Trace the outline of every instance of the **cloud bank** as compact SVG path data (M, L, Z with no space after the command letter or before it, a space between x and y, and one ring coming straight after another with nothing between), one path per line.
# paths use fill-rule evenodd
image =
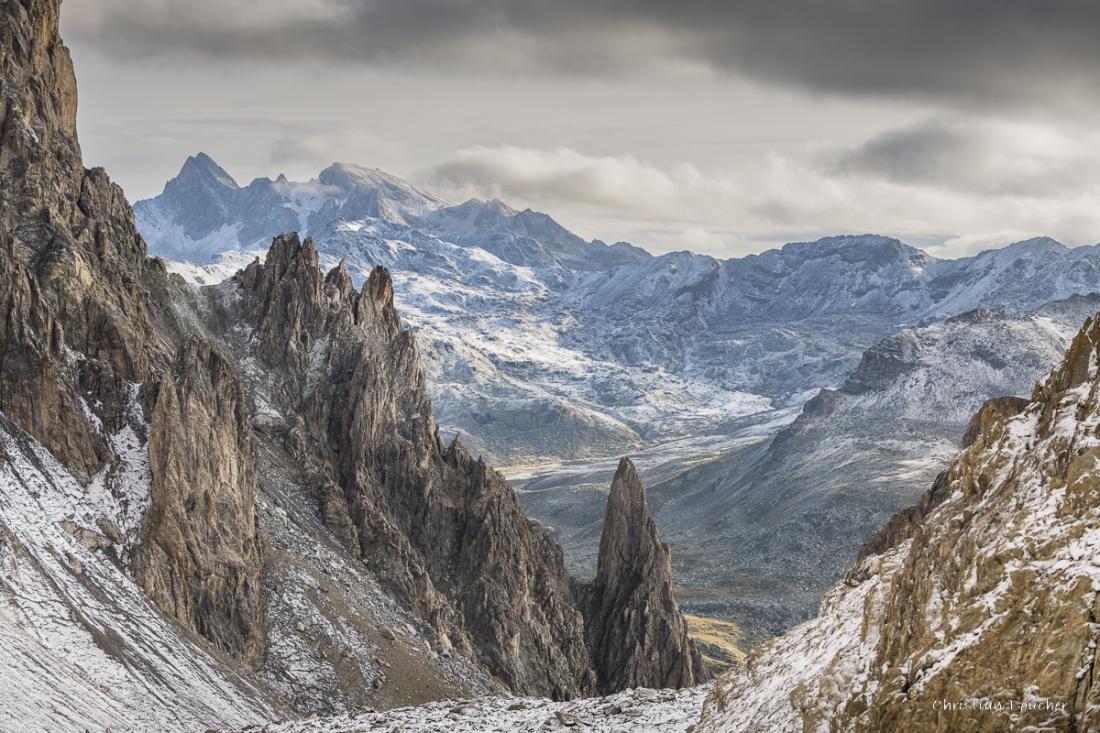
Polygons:
M692 249L725 256L758 251L762 242L790 241L843 232L875 232L907 237L943 256L965 255L993 246L1045 233L1075 245L1100 240L1100 186L1089 174L1100 162L1100 152L1086 159L1073 157L1078 145L1043 128L1020 130L1013 126L931 120L888 132L851 148L830 147L808 156L768 154L733 175L707 172L685 162L664 168L633 156L592 156L569 148L473 147L460 151L441 165L422 172L419 179L457 200L468 197L497 198L550 211L574 211L570 224L581 227L587 235L628 239L663 250ZM1091 139L1083 147L1100 151L1099 139Z
M182 52L214 57L277 60L316 59L342 64L407 65L465 73L472 69L505 74L523 70L547 73L642 74L685 66L815 90L845 94L944 98L975 104L1025 103L1095 94L1100 85L1100 4L1087 0L849 0L732 0L723 3L710 0L455 0L239 0L234 4L213 0L82 0L68 8L70 33L118 54L143 57Z
M949 255L1044 233L1073 244L1100 241L1100 134L1093 131L1100 104L1100 4L1092 0L679 0L189 0L68 0L62 17L82 75L98 69L102 104L82 106L83 141L129 186L147 191L172 174L182 158L200 148L229 151L229 164L259 174L279 169L301 178L336 160L379 166L400 175L413 170L452 198L495 197L550 213L588 237L629 240L656 250L691 248L725 256L831 233L871 231L901 236ZM224 126L204 131L191 116L225 119Z

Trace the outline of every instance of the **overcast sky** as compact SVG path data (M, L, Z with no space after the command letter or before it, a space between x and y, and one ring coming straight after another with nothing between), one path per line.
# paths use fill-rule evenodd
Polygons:
M630 241L656 252L683 249L733 256L833 233L874 232L896 236L945 257L1042 234L1073 244L1100 242L1100 4L1089 0L727 0L188 0L69 0L63 4L63 32L74 54L81 94L79 124L86 165L104 165L133 201L156 194L189 154L205 150L242 183L260 175L310 179L333 160L375 166L417 182L457 202L474 195L543 210L586 237Z

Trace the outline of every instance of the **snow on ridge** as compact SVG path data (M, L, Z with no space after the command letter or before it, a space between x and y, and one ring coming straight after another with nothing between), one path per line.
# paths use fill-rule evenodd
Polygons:
M891 579L904 562L911 544L907 542L881 556L864 559L861 581L841 581L826 593L822 600L819 615L755 649L734 670L720 678L705 703L703 715L694 733L735 733L764 730L774 733L793 733L803 730L801 706L816 700L825 705L834 705L844 700L855 682L867 678L880 631L873 621L882 617L874 610L882 605ZM865 618L873 622L865 627Z
M1094 324L1088 323L1063 364L1040 383L1031 406L958 455L948 470L953 491L924 521L920 534L878 557L868 557L824 596L818 617L753 651L747 660L718 681L696 733L734 733L753 730L800 731L817 721L829 721L845 730L864 725L879 706L899 695L902 705L927 703L923 695L939 695L944 674L967 675L993 649L1012 656L1032 635L1039 640L1057 636L1085 592L1086 609L1100 588L1100 533L1095 506L1081 506L1081 501L1095 500L1094 477L1100 443L1100 406L1097 389L1098 366L1093 342ZM970 695L998 700L1032 679L989 680L978 676ZM884 619L902 625L901 636L888 645L878 644ZM1080 629L1089 650L1096 648L1095 623ZM903 682L888 675L905 669ZM1037 684L1027 695L1039 700ZM1018 626L1026 618L1026 632Z

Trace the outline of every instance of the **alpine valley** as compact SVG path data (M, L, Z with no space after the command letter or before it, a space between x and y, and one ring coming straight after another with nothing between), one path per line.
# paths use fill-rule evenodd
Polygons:
M671 546L681 601L691 613L735 622L746 644L769 637L812 615L822 592L848 568L865 538L921 493L959 446L970 416L990 397L1025 394L1055 362L1085 318L1100 306L1100 246L1069 249L1050 239L1034 239L960 260L940 260L894 239L874 235L833 237L727 261L682 251L655 257L632 245L584 241L544 214L475 199L456 205L381 171L336 163L308 182L260 178L242 187L210 157L201 153L188 159L158 197L134 204L138 229L169 271L196 285L221 283L265 252L273 236L290 229L310 235L324 269L342 263L354 283L363 283L378 264L393 272L396 303L421 345L428 386L442 431L503 468L528 512L553 530L571 571L584 578L594 575L608 479L622 453L633 454L652 497L656 519Z
M60 0L1 0L0 14L0 731L550 731L1086 731L1100 728L1100 696L1095 685L1100 623L1100 246L1070 249L1043 237L948 261L884 236L835 236L729 261L683 252L654 256L631 244L582 240L544 214L479 200L455 204L381 171L336 163L308 182L261 178L243 187L206 154L191 157L158 197L131 205L102 168L85 169L77 136L77 87L72 62L59 34Z

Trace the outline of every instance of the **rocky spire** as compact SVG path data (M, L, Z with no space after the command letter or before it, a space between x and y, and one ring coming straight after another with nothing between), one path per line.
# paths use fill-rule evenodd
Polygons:
M585 610L587 639L600 690L604 693L634 687L677 688L695 685L707 679L702 659L688 633L674 593L670 550L663 542L647 506L644 487L631 461L623 457L611 485L600 546L597 574L592 584L579 590L578 599Z

